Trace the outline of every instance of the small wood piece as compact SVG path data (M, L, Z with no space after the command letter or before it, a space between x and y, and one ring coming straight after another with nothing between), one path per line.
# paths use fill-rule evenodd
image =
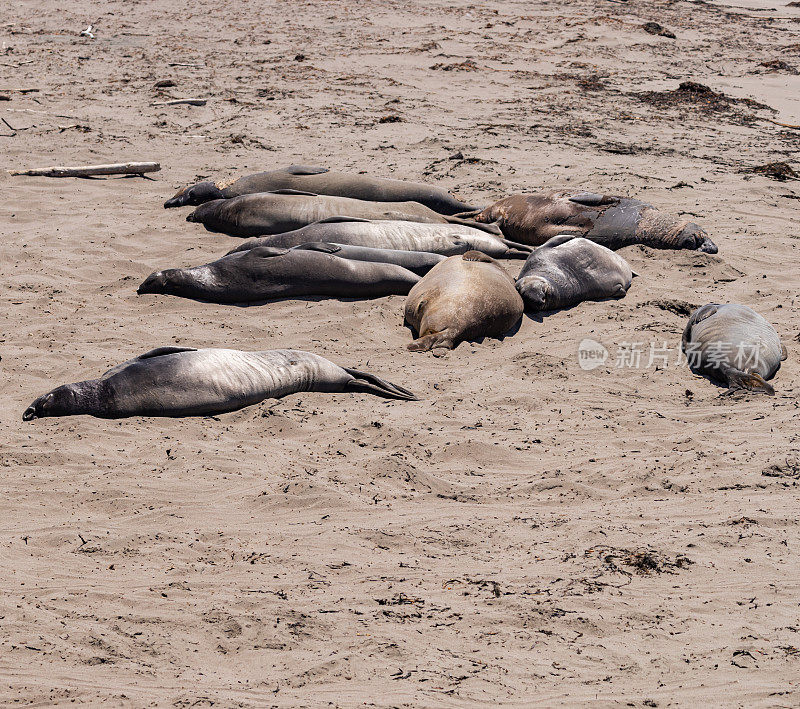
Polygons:
M781 122L768 118L762 118L764 120L779 126L794 129L800 129L800 125L796 124L792 124Z
M207 103L207 99L196 99L189 98L185 99L179 99L162 102L158 102L153 104L155 106L168 106L185 104L189 105L198 106L202 106Z
M9 170L9 174L16 175L60 177L79 177L97 175L130 174L142 174L161 170L160 164L156 162L131 162L126 163L70 167L57 166L24 170Z

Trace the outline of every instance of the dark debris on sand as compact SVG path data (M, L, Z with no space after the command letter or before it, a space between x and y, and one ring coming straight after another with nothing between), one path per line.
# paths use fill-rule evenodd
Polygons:
M662 110L672 108L685 110L690 109L693 113L720 114L725 114L743 124L749 124L755 120L755 116L742 112L740 107L745 107L755 110L768 110L775 113L775 109L767 105L748 98L735 98L716 91L705 85L691 81L684 81L675 89L671 91L652 91L633 93L632 95L641 101Z
M672 39L676 39L676 35L671 31L665 28L657 22L648 22L641 26L645 32L652 35L661 36Z
M800 179L800 174L796 171L786 162L773 162L762 165L746 168L740 171L744 173L753 173L763 175L782 182L789 180Z

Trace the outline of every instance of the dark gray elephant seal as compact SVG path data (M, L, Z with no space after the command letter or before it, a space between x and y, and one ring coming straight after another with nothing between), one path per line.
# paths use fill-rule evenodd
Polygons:
M505 236L526 244L541 245L554 236L565 233L584 237L614 250L633 244L641 244L660 249L688 249L717 254L717 248L700 226L656 210L652 205L631 198L565 190L539 194L516 194L502 199L480 212L463 213L458 216L488 223L498 223Z
M774 328L767 320L747 306L735 304L707 304L693 312L690 316L682 337L682 348L692 369L734 389L742 389L774 395L774 389L766 380L771 379L787 356L787 352Z
M381 178L376 178L365 175L334 172L322 167L292 165L286 168L248 175L226 183L205 181L182 189L164 204L165 208L191 205L195 206L216 199L228 199L242 195L286 189L300 190L322 195L346 197L379 202L398 202L413 201L422 204L439 213L449 215L475 209L458 200L443 189L432 185Z
M382 220L399 220L428 223L446 223L463 224L494 233L500 234L498 226L482 224L440 214L417 202L379 202L340 197L319 195L292 190L269 192L244 195L225 200L214 200L201 205L186 217L186 221L202 223L209 231L220 232L234 236L255 236L284 233L330 217L342 216Z
M414 351L426 351L437 348L453 349L459 342L488 336L497 337L511 329L521 318L524 307L522 299L515 288L514 281L494 259L476 251L471 251L459 256L450 257L436 266L411 289L405 303L405 320L418 334L418 338L408 345L408 349Z
M23 420L28 421L38 418L86 414L102 418L120 418L134 416L163 416L174 417L219 414L237 410L269 398L281 398L290 394L307 391L330 392L364 392L391 399L416 400L416 396L408 390L358 370L340 367L319 355L295 350L275 350L259 352L246 352L228 349L198 349L179 347L160 347L108 370L100 378L61 386L36 399L23 414Z
M633 273L629 265L621 256L605 247L586 239L569 235L561 235L552 238L538 248L528 257L516 282L517 289L522 296L527 309L532 311L553 310L570 307L586 300L595 300L624 297L632 282Z
M448 224L433 224L395 220L370 220L347 217L333 217L306 226L296 230L247 240L229 253L246 250L259 246L292 247L311 242L323 242L382 249L428 252L446 256L459 255L471 250L479 251L495 258L526 258L533 251L532 247L512 242L467 226Z
M292 250L308 250L331 254L337 257L350 260L393 264L404 268L420 276L424 275L434 266L445 259L443 255L425 252L383 249L319 242L314 242L292 247Z
M138 294L158 293L226 304L263 301L268 299L303 296L323 296L361 298L379 297L394 294L405 295L421 279L418 275L396 264L348 260L322 250L283 249L261 247L248 251L229 255L204 265L185 269L168 269L151 274L138 288Z

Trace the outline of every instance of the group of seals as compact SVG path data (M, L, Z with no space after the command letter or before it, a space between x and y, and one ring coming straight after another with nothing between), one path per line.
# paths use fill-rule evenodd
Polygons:
M242 303L284 297L314 295L361 297L406 294L405 320L418 334L409 351L451 349L463 340L502 336L518 323L524 310L552 310L571 307L583 301L624 297L635 274L614 250L636 243L663 249L688 249L715 254L718 249L699 225L670 216L639 200L586 192L556 191L544 194L510 196L478 211L441 189L427 185L332 172L318 167L294 166L241 178L229 184L204 182L182 189L163 206L199 205L186 220L203 223L207 229L237 236L256 236L214 262L191 268L153 272L139 287L138 293L161 293L221 303ZM340 367L315 354L293 350L250 352L227 349L198 349L169 346L155 349L113 368L97 379L61 386L35 400L23 415L24 420L81 413L99 417L207 415L226 412L300 391L365 392L392 399L417 400L412 392L367 373ZM773 377L787 353L773 327L747 306L707 304L690 315L681 343L693 369L731 387L775 394L767 380ZM493 258L526 258L516 283ZM743 350L752 352L743 362Z
M370 374L339 366L316 354L294 350L275 350L259 352L246 352L229 349L198 349L179 347L160 347L114 367L97 379L63 385L36 399L23 413L23 420L29 421L38 418L86 414L101 418L119 418L135 416L158 416L171 417L213 415L234 411L258 403L267 398L279 398L302 391L335 392L365 392L389 399L418 400L412 392Z
M448 215L474 210L471 206L461 202L444 190L431 185L348 173L333 172L324 167L293 165L288 167L242 177L227 183L205 181L182 189L164 204L165 209L187 205L196 206L212 200L229 199L243 195L280 190L298 190L315 194L355 198L361 200L380 202L417 202L441 214Z
M659 249L687 249L717 254L717 248L700 225L662 213L649 204L636 199L586 192L559 190L541 194L516 194L503 198L483 210L458 214L464 218L471 218L478 222L498 224L505 236L525 244L540 245L559 234L571 234L584 237L614 250L633 244L641 244Z

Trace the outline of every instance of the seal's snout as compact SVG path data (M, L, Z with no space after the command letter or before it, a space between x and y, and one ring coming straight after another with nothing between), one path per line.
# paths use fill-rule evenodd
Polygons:
M189 222L200 222L201 220L197 214L198 210L194 210L194 211L187 215L186 217L186 221Z
M180 207L185 205L196 206L215 199L219 199L223 198L223 193L214 182L205 181L195 185L181 189L177 194L164 203L164 208L171 208Z
M167 279L164 271L158 271L147 277L140 285L137 290L137 294L143 294L162 293L166 284Z
M53 402L54 398L53 393L51 392L36 399L23 413L23 421L30 421L47 416L49 405Z
M711 254L715 254L718 253L718 248L710 238L706 237L702 241L702 242L697 248L698 251Z
M548 285L546 281L540 277L531 276L519 279L516 283L516 287L523 299L526 309L533 311L539 311L547 309L547 299Z

